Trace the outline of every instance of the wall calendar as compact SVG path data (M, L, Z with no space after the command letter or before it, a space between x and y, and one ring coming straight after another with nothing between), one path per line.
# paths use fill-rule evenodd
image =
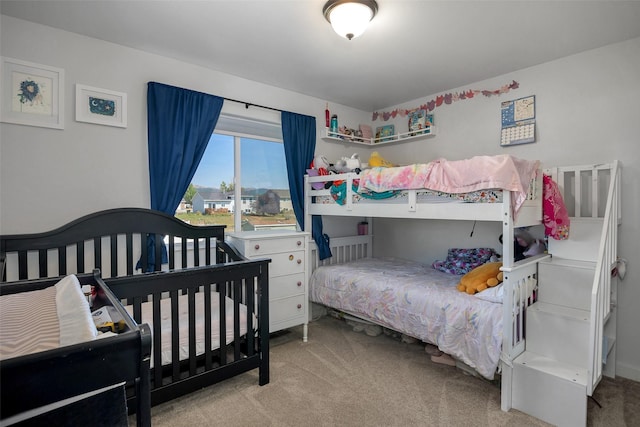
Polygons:
M505 146L535 142L535 95L530 96L514 100L502 102L501 107L502 128L500 145Z

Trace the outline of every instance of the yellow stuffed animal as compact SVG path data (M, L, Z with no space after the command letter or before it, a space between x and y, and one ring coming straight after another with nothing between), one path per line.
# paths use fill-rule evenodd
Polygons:
M459 291L467 293L471 295L497 285L503 281L503 273L499 270L503 262L488 262L474 269L462 277L457 287Z
M376 151L375 151L373 152L372 152L369 159L369 164L368 162L369 167L394 167L395 165L390 162L386 160Z

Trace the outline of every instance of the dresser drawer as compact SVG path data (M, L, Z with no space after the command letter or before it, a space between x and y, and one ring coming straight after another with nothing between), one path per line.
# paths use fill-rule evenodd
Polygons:
M248 257L259 257L268 255L270 256L275 253L305 250L305 238L302 236L291 237L272 239L255 239L244 241L245 249L244 254Z
M304 273L274 277L269 280L269 299L272 300L288 297L305 293L305 277Z
M293 297L270 301L269 308L270 325L274 325L289 319L300 317L304 317L305 311L305 295L299 295Z
M293 251L292 252L288 252L272 254L269 255L272 261L269 266L269 275L272 277L283 275L287 275L300 273L304 273L305 269L305 261L306 251Z

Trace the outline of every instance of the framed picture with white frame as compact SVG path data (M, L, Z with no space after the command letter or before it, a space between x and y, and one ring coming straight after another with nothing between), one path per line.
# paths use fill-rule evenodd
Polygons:
M64 69L6 57L1 57L1 64L2 75L1 79L0 104L0 117L2 122L59 129L64 129Z
M76 121L127 128L127 94L125 93L78 84L76 84Z

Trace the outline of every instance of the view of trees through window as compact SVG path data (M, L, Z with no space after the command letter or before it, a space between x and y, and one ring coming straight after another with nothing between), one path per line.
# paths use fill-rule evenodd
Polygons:
M175 215L182 220L194 225L225 224L227 233L236 230L248 231L264 229L296 229L296 223L289 190L283 144L279 142L231 135L214 133L211 138L196 172Z

